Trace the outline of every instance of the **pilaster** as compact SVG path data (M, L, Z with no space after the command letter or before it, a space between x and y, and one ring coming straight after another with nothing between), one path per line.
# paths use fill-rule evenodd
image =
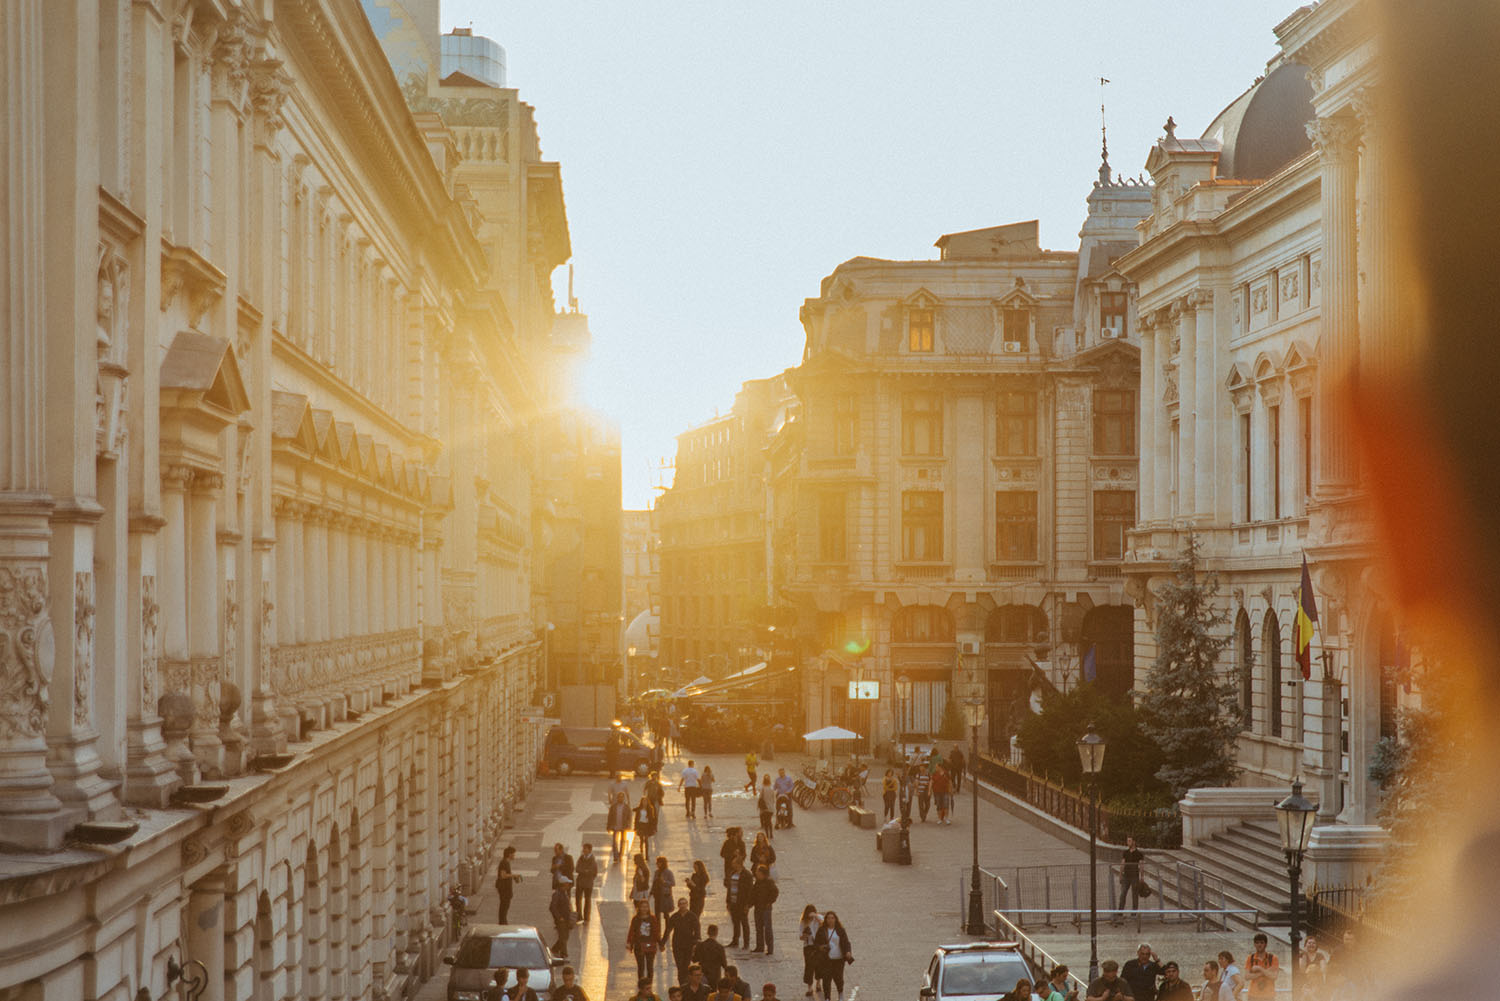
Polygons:
M1185 320L1193 329L1194 374L1192 403L1195 432L1193 455L1194 504L1192 510L1200 525L1212 523L1218 513L1217 495L1219 459L1215 448L1221 421L1216 402L1221 390L1215 374L1219 369L1218 344L1215 328L1215 297L1212 289L1198 289L1188 295L1186 302L1189 313Z
M1178 367L1179 419L1179 443L1177 460L1178 514L1184 518L1192 518L1198 510L1196 494L1197 473L1195 468L1199 427L1196 414L1198 373L1196 347L1196 312L1185 297L1171 304L1170 313L1175 341Z
M1139 324L1141 348L1141 383L1138 406L1140 434L1140 473L1142 488L1139 492L1139 522L1144 525L1151 525L1163 516L1157 505L1154 462L1158 452L1163 445L1158 436L1157 414L1160 408L1157 324L1154 317L1142 315Z

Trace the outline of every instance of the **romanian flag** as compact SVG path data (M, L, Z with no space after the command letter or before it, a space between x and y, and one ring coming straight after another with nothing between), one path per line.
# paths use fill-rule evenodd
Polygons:
M1300 666L1303 679L1308 680L1311 676L1311 647L1318 616L1308 565L1304 554L1295 625L1296 658Z

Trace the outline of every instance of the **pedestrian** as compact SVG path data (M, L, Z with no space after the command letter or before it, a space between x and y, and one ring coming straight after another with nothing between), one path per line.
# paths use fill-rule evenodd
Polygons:
M763 984L761 1001L777 1001L777 990L775 984L770 982Z
M743 996L734 991L734 981L726 976L720 978L717 989L710 997L712 1001L746 1001Z
M574 866L575 890L574 888L575 910L579 915L581 921L589 921L591 914L591 903L598 872L597 858L593 853L592 844L586 841Z
M658 816L656 808L648 796L643 794L634 812L634 830L640 842L640 850L645 854L650 854L650 840L656 834Z
M900 783L898 795L900 819L903 827L909 827L911 822L914 788L913 766L908 764L900 772Z
M555 880L549 907L549 913L552 918L556 935L551 949L558 957L568 958L568 939L572 924L572 916L573 912L569 892L572 881L566 876L560 876Z
M743 948L750 948L750 932L749 917L754 879L752 875L743 865L744 854L736 854L730 863L730 874L725 878L726 894L725 905L731 918L732 936L730 948L740 947L743 933Z
M1014 988L1003 996L1003 1001L1041 1001L1033 990L1032 981L1023 978L1018 980Z
M706 869L705 863L701 860L694 860L693 869L687 881L687 885L689 893L689 906L693 914L701 918L707 893L711 881Z
M673 985L668 987L668 1001L682 1001L683 995L683 987L680 985Z
M515 885L520 882L520 877L512 872L512 861L516 854L515 846L506 846L503 850L497 873L496 888L499 894L499 899L497 923L504 925L508 923L508 913L514 893Z
M819 979L823 1001L832 1001L831 988L837 987L838 1001L843 1001L845 966L854 961L849 938L836 913L830 910L824 913L822 924L815 936L815 943L819 956Z
M637 991L632 996L630 1001L660 1001L659 995L654 992L653 987L652 978L640 977L638 981Z
M668 865L668 859L664 856L657 856L655 870L652 874L650 889L655 913L659 919L664 920L666 915L671 913L676 880Z
M671 948L679 984L685 982L692 962L693 952L700 939L700 928L699 917L690 910L688 898L678 898L677 908L664 922L662 946L667 947L667 939L671 940Z
M926 823L931 805L931 774L926 764L918 764L915 769L915 792L921 822Z
M712 799L715 777L711 766L705 765L699 780L699 799L703 806L705 819L713 818L712 807Z
M1100 967L1100 976L1089 983L1086 989L1086 1001L1122 1001L1132 997L1130 984L1119 975L1119 963L1112 959L1103 961Z
M773 836L773 825L775 809L775 794L772 784L771 775L764 775L757 801L758 811L762 833L769 841Z
M688 975L681 985L681 1001L707 1001L711 998L712 990L705 979L703 969L699 964L694 963L689 966Z
M745 757L745 766L748 778L747 782L744 787L745 791L755 794L756 789L757 779L758 757L753 749L748 751Z
M1155 993L1156 1001L1194 1001L1193 992L1190 986L1180 978L1179 965L1174 961L1169 961L1162 966L1162 979Z
M1321 994L1325 986L1329 957L1321 947L1315 934L1309 932L1297 955L1297 961L1302 990L1312 992L1315 996Z
M795 788L795 781L786 774L785 768L780 768L776 779L773 784L778 806L784 797L786 804L786 813L784 826L789 827L794 826L794 818L793 801L791 795Z
M651 888L653 876L644 855L638 853L635 857L630 898L632 903L644 901L648 903L652 900Z
M529 986L529 970L524 967L518 967L513 971L517 982L507 990L505 997L513 1001L539 1001L536 991Z
M705 989L710 980L716 984L727 963L727 955L723 944L718 941L718 926L710 923L705 930L705 938L700 941L693 951L694 962L700 969ZM689 995L690 991L685 991L685 997Z
M644 781L642 793L650 802L659 815L664 803L665 789L660 777L660 771L653 770Z
M1204 984L1199 993L1198 1001L1220 1001L1222 981L1220 966L1216 960L1207 960L1204 965L1203 970Z
M638 977L650 981L654 976L656 954L661 938L661 930L656 916L651 913L649 904L645 901L637 901L635 905L635 913L629 925L626 942L627 948L636 958Z
M882 783L882 794L884 805L884 820L888 821L894 819L896 800L900 784L893 769L887 768Z
M731 867L731 863L736 855L743 857L746 853L741 828L736 826L727 829L725 833L725 839L721 847L720 854L724 864L724 875L727 880Z
M753 872L763 865L769 869L775 866L777 857L775 850L763 833L758 833L749 853L749 867Z
M1037 992L1044 1001L1077 1001L1077 994L1076 989L1071 989L1068 983L1069 967L1062 964L1053 967L1045 984L1041 985Z
M1223 950L1217 955L1221 971L1221 976L1219 1001L1240 1001L1245 986L1243 973L1236 961L1233 953L1227 950Z
M1121 878L1122 882L1117 911L1121 912L1114 917L1113 921L1118 924L1122 919L1128 893L1132 901L1132 909L1139 912L1140 887L1144 885L1141 875L1141 866L1144 859L1144 853L1140 851L1134 837L1127 837L1126 849L1122 856Z
M698 801L700 776L693 759L689 759L680 776L679 787L684 792L685 808L685 816L690 819L696 816L695 808Z
M549 1001L589 1001L588 996L575 981L576 971L571 965L566 965L560 970L561 983L553 986L549 995Z
M623 776L619 774L615 774L608 790L609 798L624 797L628 808L630 800L630 794L629 787Z
M1138 946L1136 958L1126 962L1120 974L1129 985L1135 1001L1155 1001L1157 981L1163 971L1159 958L1148 944Z
M813 986L817 977L818 963L818 953L815 942L817 932L822 923L814 904L809 903L805 906L799 921L799 939L802 945L804 962L803 977L806 997L813 997Z
M731 981L731 987L735 994L746 999L750 999L751 991L749 984L740 975L737 967L733 965L726 966L724 977Z
M612 729L605 742L606 771L613 777L618 775L619 771L620 736Z
M946 767L940 765L932 777L932 791L939 824L952 824L949 815L952 803L951 781Z
M612 862L617 862L622 859L626 850L626 843L631 824L631 811L627 798L621 794L613 794L610 799L607 811L607 828L611 835L612 843Z
M1274 1001L1276 994L1276 982L1279 976L1279 964L1276 956L1268 951L1268 936L1263 933L1258 933L1253 937L1254 951L1244 962L1244 973L1248 986L1245 996L1251 1001Z
M761 952L768 956L773 954L774 948L772 925L772 908L779 895L779 888L772 877L768 866L762 865L755 870L756 877L752 892L752 904L754 912L756 945L752 951Z
M566 851L564 845L560 842L554 844L553 854L550 861L550 871L554 888L560 879L566 877L572 883L574 876L574 860Z
M955 746L948 756L949 769L953 784L954 795L961 793L965 769L967 762L959 747Z

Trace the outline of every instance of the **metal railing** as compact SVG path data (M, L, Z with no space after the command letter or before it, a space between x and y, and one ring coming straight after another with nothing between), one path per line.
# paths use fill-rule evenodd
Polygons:
M987 914L1006 909L1009 897L1007 883L998 873L981 866L979 870L981 891L983 902L983 913ZM958 913L960 917L960 930L966 929L969 897L972 885L972 866L964 866L959 869L958 888Z
M994 920L998 937L1017 943L1023 956L1037 973L1038 978L1046 977L1053 969L1063 964L1034 941L1016 924L998 909L990 912ZM1086 981L1069 971L1066 978L1069 985L1079 991L1080 996L1084 996L1087 986Z
M1138 906L1129 910L1120 907L1123 887L1117 867L1101 864L1096 870L1098 900L1097 914L1106 919L1132 918L1136 921L1196 922L1201 932L1211 925L1227 929L1231 915L1258 926L1259 912L1253 908L1230 907L1221 879L1185 862L1149 862L1142 867L1141 877L1151 894L1127 899ZM1077 926L1089 917L1089 865L1082 864L1015 867L1001 870L1007 878L995 877L1006 885L1009 906L999 906L1020 928L1040 924L1049 928L1059 921Z
M1023 768L1003 761L982 751L973 764L973 773L985 782L1078 829L1088 831L1092 804L1086 792L1068 788ZM1104 842L1122 843L1127 836L1134 836L1140 845L1147 848L1180 848L1181 830L1180 818L1175 805L1151 810L1129 810L1115 808L1101 802L1098 809L1098 838Z

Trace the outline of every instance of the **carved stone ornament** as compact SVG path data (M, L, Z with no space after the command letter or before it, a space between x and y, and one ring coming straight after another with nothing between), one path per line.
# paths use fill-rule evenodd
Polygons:
M1261 286L1252 290L1252 312L1257 314L1266 312L1269 307L1269 301L1268 288L1265 286Z
M292 87L292 79L278 59L265 58L253 61L249 68L249 93L254 115L254 139L257 144L268 146L285 126L283 107Z
M95 617L93 574L89 572L76 572L75 578L73 684L73 720L75 726L86 726L90 719L90 698L93 685Z
M142 707L153 707L156 701L158 666L158 623L160 607L156 600L156 579L154 575L143 575L141 582L142 624L141 679Z
M1306 133L1322 159L1336 160L1356 155L1359 138L1359 129L1356 123L1345 119L1327 118L1320 118L1306 124Z
M1179 394L1177 382L1175 375L1169 373L1165 379L1165 390L1163 394L1162 402L1167 405L1177 404L1179 401Z
M53 671L54 643L52 628L47 612L47 575L44 567L0 567L0 739L39 737L43 734L47 715L48 689Z
M1280 275L1280 290L1282 302L1294 302L1299 296L1299 277L1297 272L1293 271Z
M240 609L237 592L237 580L230 579L224 582L223 632L222 647L226 671L232 671L237 658L238 622Z

